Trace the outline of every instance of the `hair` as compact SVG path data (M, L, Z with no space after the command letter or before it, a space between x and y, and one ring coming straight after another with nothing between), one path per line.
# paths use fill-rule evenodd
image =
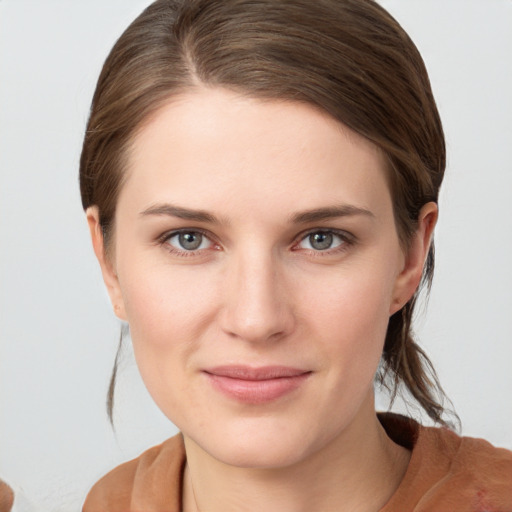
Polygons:
M201 86L224 88L255 98L303 102L317 107L376 145L385 157L397 231L402 246L406 251L416 228L421 207L431 201L437 202L446 162L444 134L424 63L415 45L396 20L373 0L171 0L157 0L144 10L119 38L105 62L94 94L80 161L80 185L83 208L97 205L106 251L112 245L117 198L125 178L130 146L137 132L154 113L174 96ZM402 385L434 421L445 426L443 401L445 397L430 360L414 340L411 327L418 290L412 299L390 319L377 380L391 390L393 400ZM432 244L425 265L421 285L430 288L434 267L434 248ZM113 393L118 357L109 389L108 412L112 420Z

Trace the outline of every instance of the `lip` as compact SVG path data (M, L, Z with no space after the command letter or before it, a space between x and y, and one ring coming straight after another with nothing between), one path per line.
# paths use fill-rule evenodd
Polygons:
M237 401L248 404L262 404L276 400L290 393L299 387L311 375L312 371L283 366L250 367L246 366L218 366L203 371L214 389Z

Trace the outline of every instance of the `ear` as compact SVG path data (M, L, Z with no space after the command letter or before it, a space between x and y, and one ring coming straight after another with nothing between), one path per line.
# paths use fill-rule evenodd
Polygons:
M116 316L122 320L127 321L123 297L114 265L110 257L106 254L103 233L99 219L99 211L97 206L92 206L86 209L87 220L94 251L100 265L103 278L108 293Z
M422 277L424 265L430 248L433 232L437 221L438 213L437 203L429 202L423 206L420 211L417 230L412 239L408 250L405 255L403 267L396 279L392 300L390 307L390 316L401 309L410 299L418 288Z

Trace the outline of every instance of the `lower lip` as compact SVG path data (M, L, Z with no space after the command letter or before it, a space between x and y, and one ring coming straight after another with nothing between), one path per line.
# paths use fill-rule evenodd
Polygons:
M231 398L243 403L252 404L262 404L276 400L290 393L295 390L310 376L310 372L295 376L276 378L261 380L248 380L228 377L207 373L206 374L214 388Z

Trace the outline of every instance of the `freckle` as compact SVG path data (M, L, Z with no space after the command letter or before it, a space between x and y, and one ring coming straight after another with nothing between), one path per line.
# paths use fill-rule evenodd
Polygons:
M488 492L487 490L480 490L477 492L479 511L482 512L490 512L490 510L487 506L486 501L486 499Z

